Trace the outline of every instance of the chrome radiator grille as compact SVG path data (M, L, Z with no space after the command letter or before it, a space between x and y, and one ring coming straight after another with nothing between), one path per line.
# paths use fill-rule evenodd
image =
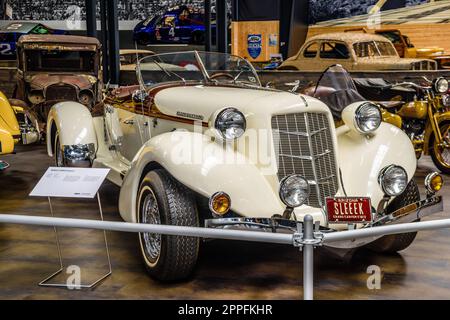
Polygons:
M328 119L326 114L316 113L299 113L295 114L277 115L272 117L272 126L275 149L277 153L278 177L280 181L285 177L292 174L299 174L306 178L310 183L311 191L310 197L307 204L313 207L323 207L325 203L324 198L335 196L338 189L338 178L336 164L336 157Z

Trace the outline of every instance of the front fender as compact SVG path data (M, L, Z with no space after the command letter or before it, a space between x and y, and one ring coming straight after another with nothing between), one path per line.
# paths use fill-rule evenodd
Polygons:
M337 129L339 154L339 163L342 174L342 180L345 191L348 196L366 196L371 198L372 206L376 208L383 197L383 193L378 183L378 176L381 170L385 167L392 164L402 166L406 171L408 175L408 180L412 179L416 170L417 162L414 149L410 140L404 132L393 125L382 122L378 130L371 136L362 135L350 130L345 126L341 127Z
M20 136L20 128L14 111L5 95L0 91L0 128L9 132L13 136Z
M66 145L70 145L95 144L95 150L97 150L97 140L92 115L86 106L76 102L61 102L54 105L50 110L47 120L47 150L49 156L53 156L53 147L55 128L59 136L61 146Z
M157 164L165 169L177 180L192 190L207 198L216 192L223 191L229 194L232 200L232 211L245 216L270 217L275 214L282 214L285 208L278 196L278 181L276 176L264 175L260 169L234 150L226 149L203 134L183 131L161 134L148 141L140 150L133 161L130 169L125 176L121 187L119 202L120 214L125 221L136 222L136 198L140 182L149 164ZM201 156L197 153L201 149ZM225 161L228 159L235 159L232 161ZM190 155L194 155L192 160Z
M10 133L0 127L0 155L3 154L9 154L13 152L14 150L14 140Z

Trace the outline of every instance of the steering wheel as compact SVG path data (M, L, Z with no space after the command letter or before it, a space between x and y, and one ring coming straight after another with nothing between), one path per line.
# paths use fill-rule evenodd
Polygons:
M228 73L222 72L221 73L217 73L211 76L210 79L214 79L223 77L228 78L232 80L234 80L235 77L232 75Z

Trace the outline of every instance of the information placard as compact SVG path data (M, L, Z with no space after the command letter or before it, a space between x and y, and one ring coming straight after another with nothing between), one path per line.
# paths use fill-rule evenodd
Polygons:
M111 169L95 168L83 168L61 167L49 167L45 173L30 194L30 196L49 197L82 198L94 198L110 170Z

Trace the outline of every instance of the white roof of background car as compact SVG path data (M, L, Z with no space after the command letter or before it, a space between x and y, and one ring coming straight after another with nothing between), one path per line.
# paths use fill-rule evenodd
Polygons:
M366 33L360 32L362 33L346 32L337 32L335 33L329 33L316 35L308 38L308 42L316 40L324 40L339 41L343 41L350 44L358 42L371 41L375 41L390 42L386 37L379 35L372 34Z

